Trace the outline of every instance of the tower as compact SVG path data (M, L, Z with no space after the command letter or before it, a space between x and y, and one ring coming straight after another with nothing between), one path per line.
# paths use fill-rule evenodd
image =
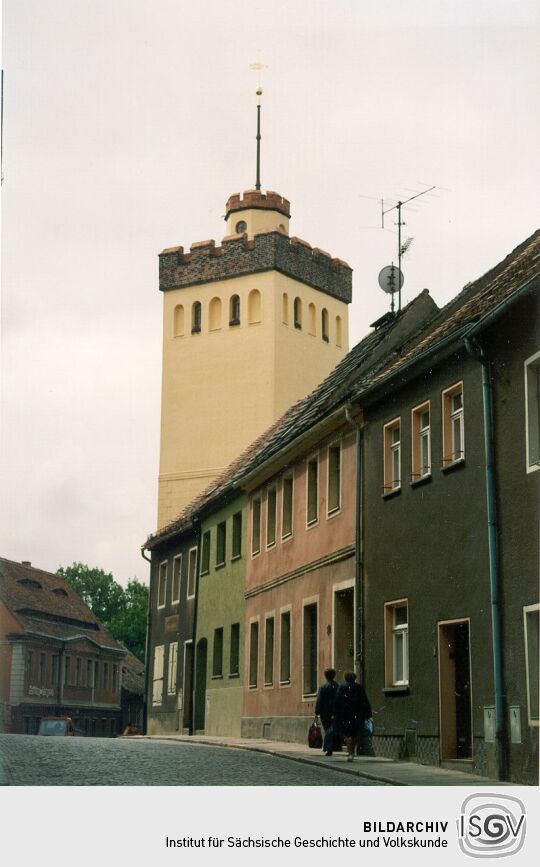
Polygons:
M226 204L226 234L219 247L213 239L192 244L188 253L181 247L166 248L159 256L159 286L164 299L161 431L158 505L158 528L169 522L245 448L292 405L320 383L348 351L348 308L352 292L352 271L347 264L289 234L290 202L277 193L260 189L260 102L257 108L257 188L230 196Z

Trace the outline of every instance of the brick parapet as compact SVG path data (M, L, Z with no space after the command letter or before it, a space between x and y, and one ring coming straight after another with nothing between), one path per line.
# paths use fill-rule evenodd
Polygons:
M290 202L278 193L271 191L262 192L254 189L245 191L241 194L239 193L231 195L227 201L225 219L228 219L230 214L239 211L249 209L254 209L275 210L290 218Z
M352 270L348 264L295 237L290 238L282 232L276 231L256 234L251 240L245 235L226 236L221 246L216 247L213 239L191 245L190 253L185 253L182 247L167 248L159 255L159 290L164 291L228 279L271 270L275 270L332 296L346 303L350 303L352 296Z

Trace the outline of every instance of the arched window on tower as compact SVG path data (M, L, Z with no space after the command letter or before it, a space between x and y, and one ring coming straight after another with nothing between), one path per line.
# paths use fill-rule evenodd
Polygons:
M322 334L322 338L325 342L329 342L329 318L327 308L322 308L321 318Z
M340 348L342 345L342 320L340 316L336 316L336 345Z
M200 301L195 301L192 306L192 320L191 333L193 334L201 332L202 310Z
M308 334L315 336L316 334L316 311L315 304L310 303L308 307Z
M288 297L287 293L283 293L282 298L282 323L288 325L289 323L289 306Z
M254 324L261 321L261 295L258 289L254 289L249 293L248 300L248 324Z
M294 300L294 327L298 329L302 329L302 303L300 298L296 297Z
M219 330L221 327L222 305L220 297L215 297L210 301L209 310L209 330L212 331Z
M240 296L236 294L230 297L229 324L231 326L235 326L240 325Z
M184 336L185 330L185 324L184 309L183 305L178 305L174 308L173 327L173 333L175 337L179 337Z

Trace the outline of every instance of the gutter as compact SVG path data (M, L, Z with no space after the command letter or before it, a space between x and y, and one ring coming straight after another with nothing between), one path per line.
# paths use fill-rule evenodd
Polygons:
M201 525L198 524L195 529L197 536L197 554L195 580L195 591L192 641L193 639L193 651L191 657L191 715L189 729L189 735L196 735L195 721L196 711L197 684L195 679L197 650L196 641L198 613L200 568L201 550ZM205 693L206 691L206 685L207 671L205 671ZM183 684L184 696L185 701L185 684Z
M492 650L495 706L495 741L496 761L499 781L506 778L506 752L503 675L503 662L501 628L500 589L500 567L497 536L498 524L496 493L492 389L490 370L490 363L482 347L476 338L465 336L464 343L469 354L480 363L482 371L483 418L485 457L485 468L487 511L488 548L492 631Z
M149 657L149 652L151 625L151 598L152 582L151 557L145 556L145 545L141 546L141 555L143 559L150 563L150 578L147 608L145 644L145 668L144 691L143 716L143 733L147 733L148 697Z
M356 429L355 460L355 572L354 595L355 602L354 611L354 649L355 669L361 683L364 684L364 655L363 651L364 637L363 558L364 541L362 508L363 504L363 425L357 424L351 415L349 404L346 408L346 420Z

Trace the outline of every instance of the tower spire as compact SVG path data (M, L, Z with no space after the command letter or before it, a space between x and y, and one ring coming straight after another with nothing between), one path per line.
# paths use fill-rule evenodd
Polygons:
M256 152L256 182L255 186L256 190L261 190L260 175L260 153L261 131L261 119L260 115L261 111L261 96L263 92L262 88L259 84L256 91L257 99L257 132L256 139L257 143Z

